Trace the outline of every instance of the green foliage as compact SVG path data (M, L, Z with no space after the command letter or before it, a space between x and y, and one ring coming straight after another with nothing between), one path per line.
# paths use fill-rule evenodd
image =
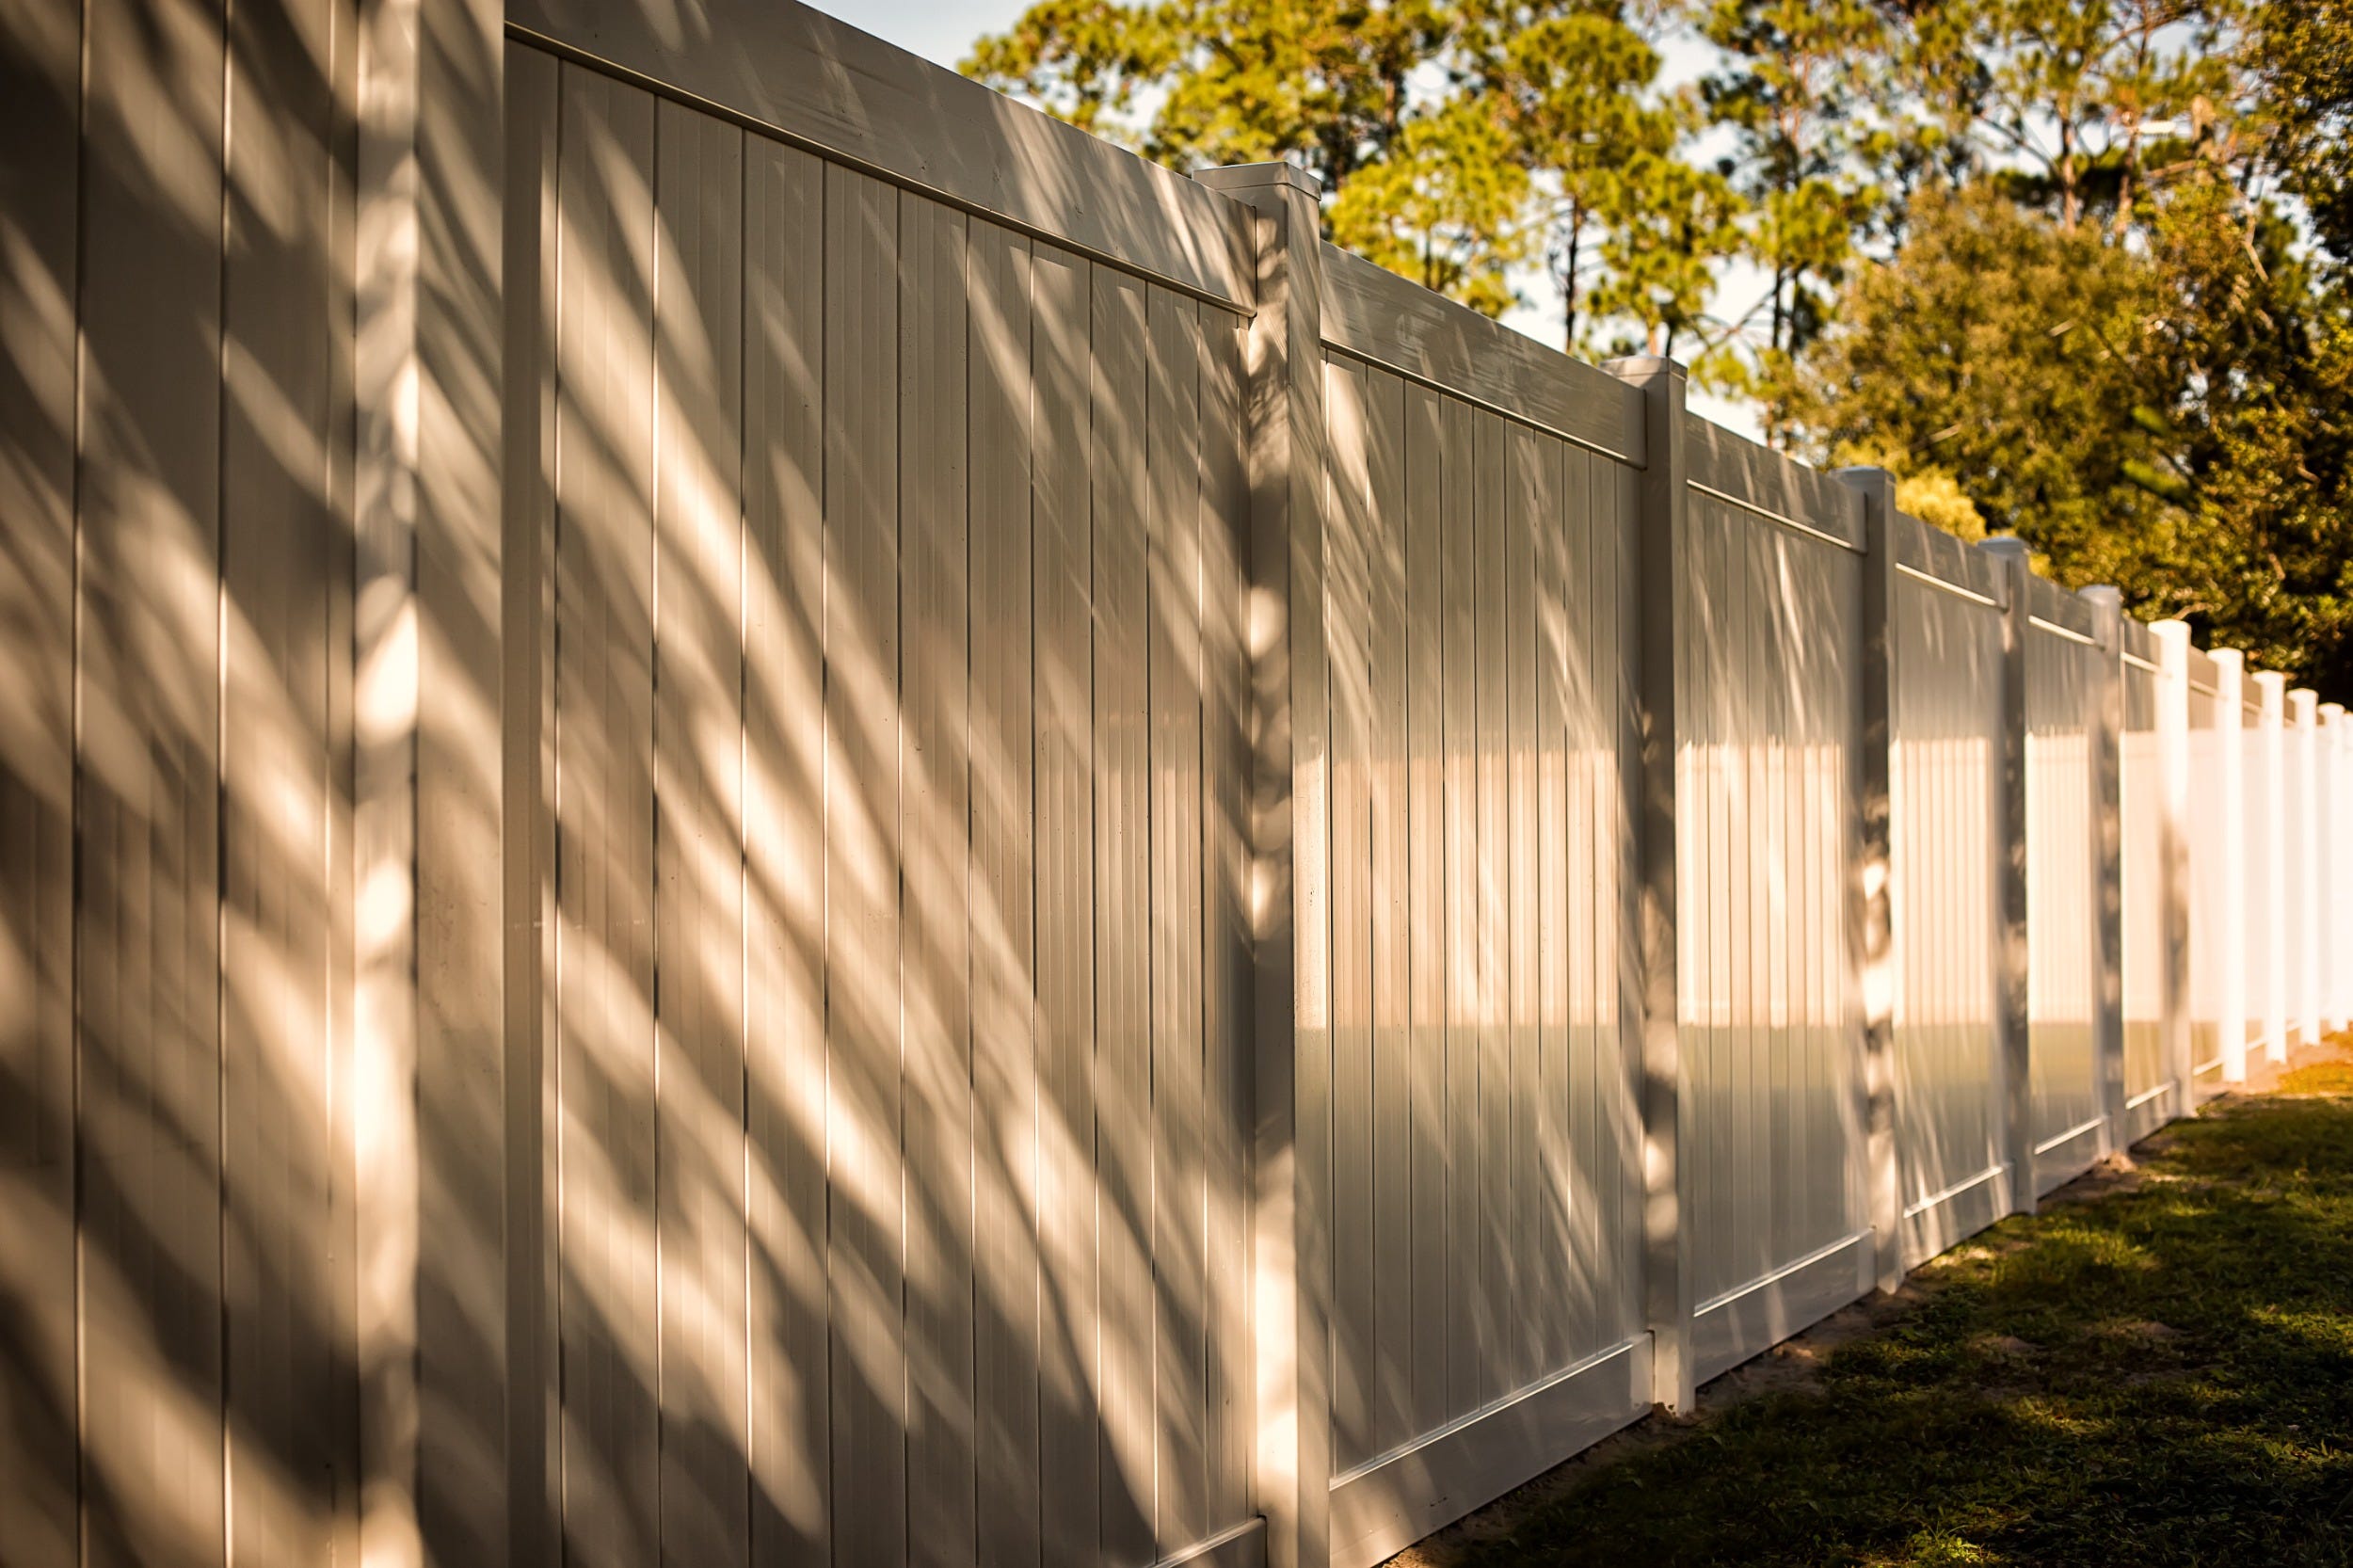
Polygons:
M1401 133L1417 101L1414 73L1447 54L1464 19L1449 0L1404 0L1369 5L1357 0L1168 0L1125 5L1103 0L1036 0L1007 33L981 39L964 66L965 72L1093 130L1113 130L1156 160L1185 168L1289 159L1313 170L1334 196L1358 168L1382 157Z
M2279 0L2256 7L2249 21L2269 160L2308 211L2316 233L2338 262L2353 263L2353 0Z
M1589 291L1595 313L1633 322L1641 331L1638 345L1647 352L1673 355L1679 335L1700 326L1717 268L1740 248L1738 196L1722 173L1661 154L1642 152L1630 159L1621 179L1611 181L1599 212L1605 225L1604 275ZM1638 347L1636 341L1622 340L1612 346L1621 353Z
M1696 258L1695 280L1616 280L1610 269L1638 248L1630 236L1675 229L1673 207L1691 205L1678 146L1697 119L1689 100L1656 90L1659 55L1610 0L1174 0L1120 7L1096 0L1038 0L1007 33L981 40L965 67L968 73L1179 168L1289 158L1320 176L1331 236L1395 270L1494 315L1516 303L1509 269L1543 258L1561 298L1566 344L1585 344L1595 299L1643 306L1634 322L1646 335L1667 331L1669 316L1698 314L1722 248Z
M1798 426L1824 453L1859 449L1878 453L1900 475L1929 465L1951 474L1994 529L2018 532L2044 552L2106 529L2143 535L2163 524L2158 502L2125 476L2126 462L2150 466L2162 456L2157 439L2109 413L2163 399L2161 359L2145 329L2155 301L2153 280L2140 260L2084 231L2071 233L1980 185L1953 196L1931 189L1914 204L1908 241L1890 264L1863 271L1845 295L1842 324L1819 344L1791 408Z
M1881 200L1872 165L1879 141L1863 118L1884 51L1886 25L1880 10L1861 0L1713 0L1701 24L1701 35L1719 49L1724 65L1704 85L1711 120L1735 137L1728 168L1752 210L1742 252L1771 279L1765 298L1727 333L1753 340L1756 316L1766 317L1766 334L1746 358L1727 357L1710 379L1761 402L1769 440L1784 424L1793 364L1828 321L1831 292L1843 278L1859 236L1871 222Z
M1361 168L1332 202L1327 220L1335 242L1410 279L1495 316L1515 303L1506 269L1520 258L1526 241L1519 219L1528 199L1528 172L1513 159L1504 129L1476 104L1458 99L1407 120L1385 156Z
M1589 8L1535 17L1491 7L1479 12L1467 39L1466 88L1491 106L1510 136L1513 160L1529 172L1533 209L1529 248L1541 242L1545 269L1561 301L1563 347L1577 352L1597 295L1628 248L1623 237L1624 222L1660 194L1644 177L1673 161L1677 145L1694 120L1694 105L1686 98L1661 98L1648 92L1661 64L1657 50L1613 9Z
M1493 315L1508 312L1531 275L1550 281L1562 345L1589 356L1647 349L1686 359L1699 386L1753 403L1769 441L1827 460L1866 451L1894 470L1916 511L1959 533L2015 530L2065 583L2114 582L2142 613L2170 614L2337 697L2353 691L2353 0L1036 0L1008 31L977 43L968 72L1179 168L1288 158L1321 176L1330 236L1395 271ZM1661 82L1663 39L1700 42L1712 66L1680 86Z

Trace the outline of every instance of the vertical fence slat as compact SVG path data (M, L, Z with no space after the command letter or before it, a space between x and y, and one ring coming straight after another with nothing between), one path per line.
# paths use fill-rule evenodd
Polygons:
M332 1208L337 1147L327 1113L336 1078L328 995L328 799L335 781L327 728L329 582L340 517L333 493L339 449L334 263L325 231L342 198L329 46L341 19L331 3L231 10L226 242L222 298L221 599L222 780L221 953L227 1418L231 1428L231 1557L239 1563L311 1561L330 1554L337 1493L350 1481L328 1401L317 1397L335 1362Z
M909 1560L946 1567L974 1561L978 1544L974 1424L974 1110L971 1025L972 930L968 438L968 218L957 211L899 192L898 436L901 661L897 682L904 878L901 893L907 1393L907 1540Z
M1516 1296L1519 1256L1509 1224L1515 1171L1512 1163L1509 1002L1511 942L1507 664L1509 644L1507 480L1502 420L1481 409L1473 415L1474 506L1472 523L1477 595L1475 618L1478 784L1476 888L1481 936L1477 952L1478 1136L1481 1143L1478 1226L1480 1313L1478 1399L1486 1403L1507 1389L1514 1327L1508 1318Z
M1369 776L1369 712L1367 577L1370 498L1366 371L1354 360L1334 358L1327 362L1325 384L1328 480L1326 554L1331 720L1332 1165L1331 1185L1334 1363L1332 1393L1336 1467L1349 1469L1375 1452L1369 1427L1375 1352L1371 1032L1371 794Z
M12 245L0 259L0 318L8 321L9 375L0 376L0 430L7 431L10 461L0 465L0 516L9 520L0 549L0 656L15 676L18 696L0 726L0 986L10 999L0 1014L0 1294L15 1304L18 1353L7 1423L0 1423L0 1516L9 1519L24 1568L63 1568L81 1560L77 1488L83 1416L72 1368L82 1312L75 1271L75 1148L73 979L77 910L72 866L75 776L75 296L80 204L81 16L56 8L20 12L4 24L13 88L0 103L0 187L8 190Z
M824 659L826 584L824 519L824 170L814 156L755 137L746 146L744 216L744 1007L747 1019L745 1075L749 1236L747 1456L753 1555L824 1561L831 1550L829 1337L825 975L827 818Z
M1202 464L1199 390L1203 348L1197 304L1156 288L1147 304L1146 555L1149 712L1151 1198L1148 1220L1154 1285L1153 1532L1159 1556L1170 1556L1207 1534L1204 1324L1207 1284L1203 1220L1207 1196L1203 1087L1200 552Z
M1405 435L1404 382L1374 370L1366 384L1368 522L1366 538L1371 869L1372 1090L1373 1340L1377 1356L1370 1425L1374 1451L1385 1451L1404 1442L1417 1430L1410 1424L1413 1352L1411 1308L1413 1195L1416 1182L1410 1018L1411 934L1406 923L1410 895L1405 838L1408 808L1403 534Z
M224 1559L219 1174L221 1152L218 931L220 245L223 40L214 7L98 2L85 9L80 307L79 597L77 601L79 898L75 929L82 1192L83 1467L86 1484L120 1500L83 1544L90 1563ZM149 133L171 136L186 152L171 182L177 210L152 200L143 141Z
M1629 467L1594 465L1597 520L1595 562L1596 731L1609 748L1599 770L1606 804L1594 816L1597 834L1595 917L1603 933L1596 952L1595 1016L1602 1032L1606 1097L1612 1122L1614 1273L1618 1280L1619 1335L1637 1335L1648 1318L1652 1239L1646 1129L1650 1112L1647 943L1648 842L1645 839L1649 758L1641 728L1646 722L1672 722L1672 713L1651 719L1644 692L1646 678L1644 499L1652 479Z
M654 714L656 1052L656 1231L661 1286L661 1544L664 1555L720 1565L749 1560L743 1406L745 1346L742 827L742 359L744 143L740 130L664 101L656 118L654 349L656 424Z
M1092 263L1042 245L1036 248L1032 357L1036 380L1032 575L1034 625L1037 990L1041 1100L1039 1227L1041 1263L1039 1467L1041 1536L1046 1561L1080 1560L1097 1548L1101 1452L1098 1387L1100 1304L1096 1224L1096 1113L1093 726L1094 709L1091 383Z
M507 1366L512 1383L504 1482L515 1555L536 1561L554 1549L560 1475L556 1215L560 1113L553 1060L559 920L556 914L555 493L558 424L556 374L558 282L561 66L549 55L509 43L505 58L507 143L504 192L513 216L504 227L501 288L506 326L502 345L502 740L504 1032ZM368 1484L383 1489L386 1471L405 1466L408 1456L395 1452L406 1414L386 1408L370 1369L362 1368L360 1444ZM367 1509L358 1547L364 1554L375 1548L374 1530L392 1510ZM405 1356L386 1355L381 1363L399 1368Z
M1034 269L1030 241L996 225L975 222L970 231L969 413L973 1107L974 1417L979 1560L994 1568L1040 1562L1041 1335L1047 1331L1042 1285L1044 1064L1036 1029L1034 758L1038 670L1032 618L1032 495L1037 483L1036 384L1032 357Z
M1213 1526L1252 1515L1250 1471L1254 1439L1249 1195L1252 1083L1250 855L1247 783L1250 733L1245 587L1250 520L1245 348L1247 324L1225 312L1205 308L1201 409L1204 465L1202 525L1204 703L1206 1108L1209 1133L1208 1199L1208 1512Z
M1445 622L1445 419L1441 397L1425 387L1405 385L1403 642L1409 760L1406 842L1413 1071L1411 1312L1413 1322L1413 1431L1426 1432L1443 1423L1450 1407L1448 1379L1450 1231L1448 1199L1455 1160L1450 1139L1447 1049L1449 955Z
M1148 920L1150 888L1147 631L1149 614L1144 507L1146 303L1144 285L1099 267L1093 278L1093 550L1095 688L1096 992L1097 1236L1101 1253L1101 1359L1096 1388L1102 1414L1103 1553L1116 1560L1142 1560L1151 1552L1155 1349L1150 1212L1152 1176Z
M1517 1389L1532 1380L1540 1367L1544 1304L1559 1300L1545 1292L1546 1255L1541 1225L1544 1189L1536 1140L1540 1075L1537 996L1539 851L1535 793L1535 680L1537 672L1534 526L1543 505L1539 436L1524 424L1504 426L1501 602L1488 601L1491 615L1499 610L1505 636L1502 658L1505 862L1499 867L1509 935L1505 1003L1508 1122L1505 1239L1512 1295L1503 1389Z
M561 199L565 218L558 353L560 443L557 581L561 1121L565 1530L568 1553L591 1562L627 1563L658 1552L656 1257L642 1208L655 1186L653 988L653 397L654 99L568 64L564 76Z
M891 187L835 164L825 168L824 482L827 1111L832 1520L837 1560L889 1568L906 1558L907 1348L900 1307L904 1283L905 1203L898 1172L904 1150L902 874L904 860L898 594L902 550L898 460L898 203Z
M1481 1402L1480 1190L1481 1156L1478 1116L1481 918L1479 892L1477 589L1475 531L1475 466L1471 409L1449 399L1443 408L1445 458L1442 582L1444 626L1445 827L1448 1131L1449 1184L1447 1196L1449 1309L1449 1413L1462 1415Z
M1608 1120L1616 1030L1603 1025L1600 1010L1616 924L1603 908L1610 884L1604 862L1615 846L1617 826L1610 809L1616 752L1614 729L1604 721L1613 709L1605 648L1616 585L1602 564L1615 520L1606 461L1565 444L1547 580L1557 624L1556 694L1562 728L1560 799L1562 836L1558 872L1562 953L1561 1010L1567 1077L1562 1178L1567 1208L1565 1356L1574 1360L1615 1338L1608 1288L1621 1272L1607 1244L1617 1232L1614 1131Z
M1589 1185L1577 1178L1577 1158L1592 1145L1577 1121L1589 1080L1578 1077L1585 1063L1573 1054L1568 1013L1572 947L1576 939L1569 910L1567 697L1569 632L1564 583L1564 444L1546 436L1538 451L1538 488L1529 515L1533 542L1531 581L1535 617L1535 706L1532 776L1536 827L1533 884L1538 970L1533 1014L1538 1064L1535 1123L1536 1240L1541 1264L1536 1370L1541 1373L1567 1365L1591 1334L1590 1277L1582 1269L1577 1226L1585 1216Z

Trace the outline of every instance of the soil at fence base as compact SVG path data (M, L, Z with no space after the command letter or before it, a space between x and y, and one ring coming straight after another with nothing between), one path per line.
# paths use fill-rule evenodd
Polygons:
M2286 1064L2250 1063L2249 1083L2052 1194L2035 1219L2009 1221L1930 1263L1894 1295L1875 1295L1703 1387L1695 1415L1648 1417L1391 1560L1394 1568L1489 1568L1518 1563L1843 1563L1866 1564L2353 1563L2353 1032L2296 1051Z

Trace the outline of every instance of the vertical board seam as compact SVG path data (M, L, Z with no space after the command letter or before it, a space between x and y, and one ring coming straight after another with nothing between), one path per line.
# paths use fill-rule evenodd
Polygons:
M216 1397L220 1426L221 1473L221 1549L224 1563L234 1560L234 1447L230 1417L232 1368L231 1353L231 1304L226 1295L231 1246L228 1037L226 986L221 971L227 952L227 869L231 824L226 759L229 654L226 555L229 467L228 419L216 400L213 558L215 606L215 708L211 784L214 795L213 960L216 1130L216 1278L222 1290L216 1327L219 1370ZM217 152L220 191L217 237L219 263L216 281L214 366L217 392L228 385L230 238L232 226L234 86L234 0L223 0L219 16L221 126ZM416 740L412 712L409 808L413 822ZM414 594L414 544L411 535L408 567L409 589ZM412 887L415 865L413 830L410 836ZM409 944L412 981L415 946Z

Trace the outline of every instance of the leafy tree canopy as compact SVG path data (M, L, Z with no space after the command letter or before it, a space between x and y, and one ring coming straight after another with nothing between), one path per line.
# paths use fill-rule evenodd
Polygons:
M1565 347L1591 356L1644 348L1686 359L1700 385L1751 403L1769 441L1825 462L1877 461L1896 471L1902 504L1954 533L2017 532L2065 584L2115 583L2143 614L2175 614L2270 665L2353 696L2353 0L1037 0L1008 31L977 43L967 72L1179 168L1287 158L1320 175L1334 240L1492 315L1549 299Z

